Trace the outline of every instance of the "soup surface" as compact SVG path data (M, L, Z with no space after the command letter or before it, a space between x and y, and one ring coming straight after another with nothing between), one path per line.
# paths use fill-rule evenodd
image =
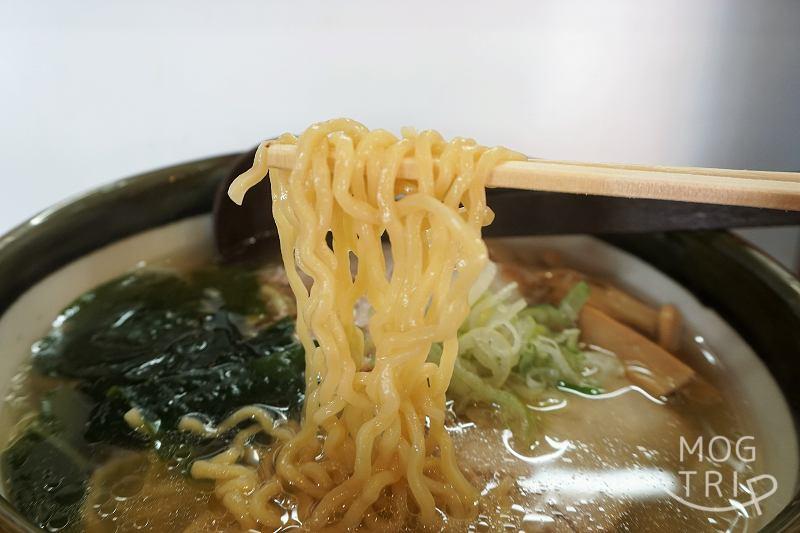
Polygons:
M613 280L598 279L572 269L555 253L522 258L512 250L494 247L494 269L460 334L461 375L457 370L448 395L447 428L454 442L459 467L482 495L472 519L442 518L441 528L454 531L610 531L744 530L759 525L742 492L744 481L764 470L759 458L740 446L736 453L724 448L746 436L760 438L726 381L725 369L708 349L659 302L644 302L616 288ZM239 524L218 500L214 483L191 476L192 463L222 453L246 424L209 436L186 430L186 417L213 428L239 408L255 405L290 427L297 425L304 388L304 352L293 334L294 301L280 266L228 267L209 265L189 269L152 266L138 269L85 293L54 318L51 329L31 347L31 356L17 375L3 412L11 422L2 463L5 492L15 506L33 522L51 531L241 531ZM488 335L484 330L495 327L490 317L507 312L522 300L510 323L525 335L513 361L488 360L501 342L515 343L513 334ZM276 444L261 433L246 442L246 461L268 479ZM366 519L397 530L418 531L414 507L407 502L403 521L391 521L395 503L387 492L377 506L385 515ZM595 345L586 338L605 338L586 317L587 309L598 309L635 337L608 338L612 346ZM655 345L692 368L692 378L684 381L679 366L674 376L657 376L648 357ZM290 494L278 497L284 530L303 527L302 507ZM659 339L659 327L681 332L676 339ZM700 508L726 508L731 500L745 502L738 509L709 512ZM667 323L648 331L650 314Z

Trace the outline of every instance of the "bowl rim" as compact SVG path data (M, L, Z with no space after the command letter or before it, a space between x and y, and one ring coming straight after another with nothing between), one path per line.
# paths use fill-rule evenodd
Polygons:
M57 203L41 211L0 236L0 316L27 289L62 266L111 242L166 223L211 211L214 188L240 153L231 153L163 167L110 182ZM104 218L110 204L115 205L115 216ZM34 262L29 261L31 254L38 259ZM169 194L164 194L164 188L170 189ZM140 205L147 205L148 209L141 209Z

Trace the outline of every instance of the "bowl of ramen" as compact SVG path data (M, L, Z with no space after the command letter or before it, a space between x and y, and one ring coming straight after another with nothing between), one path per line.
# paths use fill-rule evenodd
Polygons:
M792 415L799 409L800 282L772 260L728 232L682 232L638 235L481 238L481 228L492 220L482 183L495 165L520 157L506 149L486 149L467 139L445 141L435 132L404 131L400 138L344 119L317 124L298 138L283 136L276 142L297 145L298 158L291 170L269 169L262 153L230 189L236 202L268 172L282 254L270 260L226 265L215 256L211 214L213 192L236 160L236 154L192 162L129 178L47 210L0 239L0 387L3 391L0 529L11 531L610 531L794 531L800 521L797 432ZM420 170L416 183L397 183L398 161L411 156Z

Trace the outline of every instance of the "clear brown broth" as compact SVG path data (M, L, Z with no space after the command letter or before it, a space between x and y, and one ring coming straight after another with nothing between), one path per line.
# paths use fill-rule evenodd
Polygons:
M738 404L738 394L727 385L725 364L693 335L686 334L680 356L722 394L720 400L709 403L706 388L692 384L660 403L632 388L625 378L603 385L607 391L626 392L597 399L563 391L551 394L547 405L531 406L539 419L541 435L531 450L515 450L512 436L489 408L475 406L451 416L449 424L462 468L475 485L483 489L480 512L474 520L446 520L445 531L648 531L751 530L759 524L737 512L711 513L690 508L674 500L664 489L681 482L679 472L688 467L701 473L714 469L730 481L736 468L743 479L762 470L761 458L750 464L679 461L679 438L692 442L697 437L725 436L732 441L753 433L746 408ZM121 452L109 458L106 453L92 479L93 487L84 505L84 525L87 531L238 531L235 522L214 499L212 485L187 479L148 452ZM31 374L28 368L22 368L2 411L11 426L20 424L42 393L61 382ZM720 485L721 495L704 496L701 483L692 484L693 503L713 507L733 497L733 486L727 481ZM291 501L287 499L287 531L300 525L290 516ZM402 530L414 530L413 518Z

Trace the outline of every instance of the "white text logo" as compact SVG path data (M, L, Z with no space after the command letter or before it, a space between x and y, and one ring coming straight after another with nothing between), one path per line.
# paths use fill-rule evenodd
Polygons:
M761 502L775 493L778 487L776 477L766 474L757 475L747 478L733 467L727 475L716 469L693 470L685 469L677 471L682 483L676 494L667 489L671 497L684 505L702 511L720 513L730 511L740 511L746 516L750 514L745 509L751 506L757 517L762 514ZM679 454L680 464L685 465L690 458L695 458L698 463L709 462L713 464L738 463L742 466L756 462L756 450L753 436L744 436L734 441L724 436L715 436L707 440L700 436L691 444L681 435ZM698 505L691 500L699 498L724 500L725 489L729 487L732 497L728 498L724 505L716 506Z

